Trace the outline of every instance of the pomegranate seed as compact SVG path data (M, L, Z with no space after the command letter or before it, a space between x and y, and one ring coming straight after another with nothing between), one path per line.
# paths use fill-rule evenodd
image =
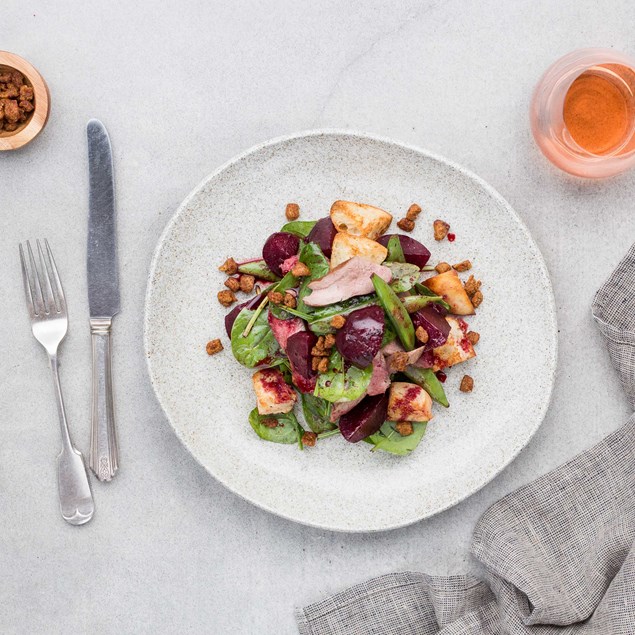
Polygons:
M441 383L445 383L447 376L443 371L437 371L436 375L439 380Z
M450 242L454 242L456 238L456 235L453 233L448 233L447 236L448 241Z

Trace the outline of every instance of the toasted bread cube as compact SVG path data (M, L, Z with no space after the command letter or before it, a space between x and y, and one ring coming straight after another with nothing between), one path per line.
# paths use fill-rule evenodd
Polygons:
M376 241L366 238L340 232L335 235L332 245L332 252L330 264L332 269L355 256L359 256L377 264L381 264L385 259L387 255L387 249Z
M434 359L434 364L433 371L437 371L468 360L476 356L476 353L472 344L466 335L467 329L467 324L462 320L449 316L446 319L450 325L451 329L446 343L439 347L433 349Z
M295 392L285 382L282 373L276 369L266 369L255 372L252 378L254 389L256 395L258 412L262 415L284 413L290 412L293 408L297 398Z
M391 421L415 421L420 422L432 420L432 402L431 398L425 390L418 385L406 382L393 382L390 388L387 418Z
M334 202L330 211L330 216L333 223L338 232L344 232L352 235L364 237L375 240L387 230L392 220L392 215L382 209L369 205L365 204L339 200Z
M462 284L462 283L456 271L450 270L425 280L424 284L432 291L443 298L450 306L452 314L461 315L470 315L474 314L474 307Z

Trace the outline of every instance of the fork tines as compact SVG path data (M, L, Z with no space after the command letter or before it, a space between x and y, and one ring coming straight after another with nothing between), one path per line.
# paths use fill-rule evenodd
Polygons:
M45 250L44 251L39 239L36 242L39 259L39 269L29 241L26 242L26 258L22 244L19 245L19 249L25 293L29 312L32 318L48 316L65 312L66 307L64 294L57 268L48 241L44 239Z

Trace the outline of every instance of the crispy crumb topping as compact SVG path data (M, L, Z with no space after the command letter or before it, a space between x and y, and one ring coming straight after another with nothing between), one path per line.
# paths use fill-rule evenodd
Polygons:
M231 276L238 272L238 266L234 259L230 257L219 267L219 270Z
M211 356L220 352L223 350L223 346L221 340L217 338L208 342L206 346L206 350L207 354Z
M396 423L395 430L402 436L409 436L414 433L414 428L412 423L407 421L401 421Z
M302 442L303 446L310 447L315 447L317 439L317 434L310 432L304 432L302 436Z
M433 223L434 238L438 241L445 239L450 229L450 225L446 222L437 218Z
M341 329L345 324L346 323L346 319L344 316L340 315L336 315L331 319L330 324L333 328L337 329Z
M292 221L297 220L300 215L300 209L298 203L289 203L286 205L285 214L287 220Z
M472 345L476 345L479 341L480 339L480 335L478 332L470 331L466 334L467 341L468 340Z
M242 292L249 293L254 289L255 283L255 278L253 275L241 274L239 281L239 287Z
M397 226L402 230L406 232L410 232L414 230L415 225L414 221L407 218L403 218L397 222Z
M233 291L228 289L224 290L218 292L217 297L221 305L228 307L236 301L237 299Z
M467 271L472 268L472 264L470 260L465 260L461 262L454 265L453 266L454 269L458 272L463 272Z

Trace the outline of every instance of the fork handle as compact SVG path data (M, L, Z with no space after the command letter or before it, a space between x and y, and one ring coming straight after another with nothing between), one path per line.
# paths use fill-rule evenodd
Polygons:
M110 481L118 468L118 445L115 425L112 386L111 342L112 318L90 318L92 345L92 399L90 467L100 481Z

